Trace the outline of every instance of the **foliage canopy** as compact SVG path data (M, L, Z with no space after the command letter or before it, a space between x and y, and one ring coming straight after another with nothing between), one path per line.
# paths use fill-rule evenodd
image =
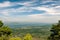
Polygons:
M59 22L55 25L53 25L50 31L52 32L50 36L49 38L48 36L48 40L60 40L60 19Z

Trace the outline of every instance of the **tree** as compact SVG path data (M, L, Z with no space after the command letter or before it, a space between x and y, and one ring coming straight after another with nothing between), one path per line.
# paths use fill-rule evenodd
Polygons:
M7 36L11 34L12 32L12 30L7 26L2 25L4 24L1 20L0 22L0 38L3 34L3 36L6 35Z
M24 40L32 40L32 35L29 33L28 32L24 38Z
M12 31L8 26L5 26L0 28L0 32L1 36L4 35L8 36L9 35L13 32Z
M60 40L60 19L57 24L53 25L50 31L52 32L50 36L49 35L48 40Z
M21 38L19 37L13 37L9 38L9 40L21 40Z
M3 26L3 22L1 20L0 22L0 27L2 27Z

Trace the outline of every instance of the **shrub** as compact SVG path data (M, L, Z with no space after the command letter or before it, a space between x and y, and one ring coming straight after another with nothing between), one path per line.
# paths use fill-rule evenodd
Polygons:
M28 33L27 33L25 37L24 35L24 40L32 40L32 35Z
M19 37L13 37L9 38L9 40L21 40L21 38Z

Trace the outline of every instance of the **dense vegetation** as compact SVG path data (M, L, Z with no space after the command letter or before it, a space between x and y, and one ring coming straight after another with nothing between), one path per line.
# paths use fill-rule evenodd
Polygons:
M11 34L12 33L11 29L7 26L4 26L4 24L1 20L0 23L0 40L8 40L8 38Z
M60 40L60 20L57 24L53 25L53 26L50 31L52 32L50 36L49 38L48 36L48 40Z

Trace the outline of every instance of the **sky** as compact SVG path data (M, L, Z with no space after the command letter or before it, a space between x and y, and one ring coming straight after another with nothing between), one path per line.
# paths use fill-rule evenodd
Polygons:
M59 19L60 21L60 0L0 0L0 20L4 21L5 22L34 22L47 23L56 23Z

